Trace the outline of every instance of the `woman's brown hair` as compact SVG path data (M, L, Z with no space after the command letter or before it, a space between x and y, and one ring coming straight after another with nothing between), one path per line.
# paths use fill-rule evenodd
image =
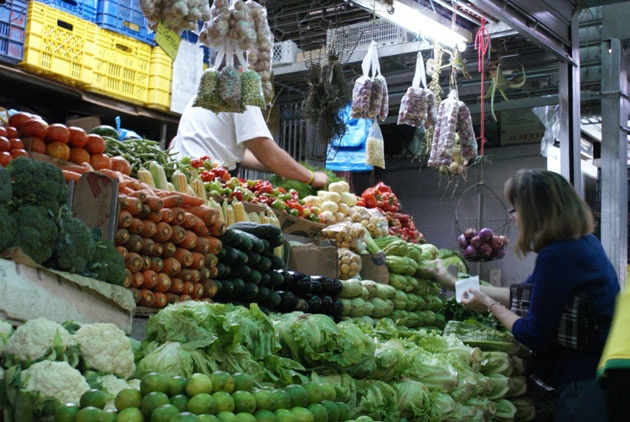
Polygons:
M576 239L593 232L594 226L592 212L586 203L577 193L565 178L556 173L540 169L522 169L513 174L505 183L504 192L506 198L516 210L519 223L520 235L516 243L516 250L519 255L524 255L531 251L536 252L554 241L569 239Z

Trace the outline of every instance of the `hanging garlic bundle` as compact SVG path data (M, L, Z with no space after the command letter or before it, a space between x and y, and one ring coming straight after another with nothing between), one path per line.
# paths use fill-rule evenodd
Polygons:
M191 30L196 31L198 28L198 22L207 20L211 18L209 2L201 0L140 0L139 4L140 8L148 23L150 29L155 30L160 22L168 28L179 34L185 30Z

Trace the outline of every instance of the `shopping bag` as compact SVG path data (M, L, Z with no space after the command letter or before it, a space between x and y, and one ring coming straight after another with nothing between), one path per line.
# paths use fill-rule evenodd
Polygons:
M378 167L385 169L384 145L383 136L377 121L374 121L370 130L366 143L366 164Z

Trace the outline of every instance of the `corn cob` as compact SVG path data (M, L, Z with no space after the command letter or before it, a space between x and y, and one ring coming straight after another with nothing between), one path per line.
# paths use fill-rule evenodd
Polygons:
M245 212L244 206L242 202L240 201L236 201L236 200L232 202L232 207L233 209L235 222L249 221L247 214Z
M149 170L154 180L155 187L162 190L168 190L168 182L164 168L156 161L152 160L149 165Z
M207 194L204 183L201 179L197 178L193 180L190 184L196 196L205 200L207 200Z
M260 217L257 212L251 211L253 212L248 213L249 222L250 221L256 223L261 223L261 221Z
M172 192L176 192L176 190L174 184L172 182L168 182L167 185L167 190Z
M183 193L187 192L188 181L184 173L179 170L175 170L171 178L176 191L179 192Z
M142 182L148 185L153 188L156 188L156 185L152 175L150 171L144 168L139 168L137 172L137 178Z

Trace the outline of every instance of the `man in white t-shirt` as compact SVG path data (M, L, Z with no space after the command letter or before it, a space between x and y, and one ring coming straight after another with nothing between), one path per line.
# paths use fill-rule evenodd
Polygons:
M272 172L280 176L304 182L316 187L322 187L328 184L328 177L323 171L312 172L297 162L275 142L267 126L259 107L247 106L243 113L216 113L204 108L192 106L193 99L191 99L182 113L177 132L170 145L170 149L177 152L177 159L185 156L195 159L206 155L233 172L239 166L256 170Z

